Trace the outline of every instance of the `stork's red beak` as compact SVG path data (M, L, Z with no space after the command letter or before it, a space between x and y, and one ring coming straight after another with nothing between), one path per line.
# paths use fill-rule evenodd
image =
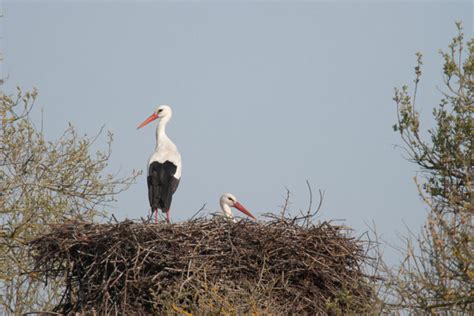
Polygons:
M149 123L159 118L159 116L155 113L152 114L152 115L148 117L145 121L138 126L137 129L139 129L143 127Z
M243 213L252 218L255 220L257 219L243 206L238 202L235 202L233 206Z

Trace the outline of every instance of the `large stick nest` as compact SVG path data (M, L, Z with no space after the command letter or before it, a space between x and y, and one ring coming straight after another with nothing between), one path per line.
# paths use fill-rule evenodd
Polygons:
M148 224L129 221L113 224L96 224L76 222L53 226L51 231L31 243L32 254L36 263L36 273L45 282L62 278L65 284L62 298L55 310L64 313L94 311L103 314L161 314L173 312L178 313L212 313L225 312L238 313L261 312L275 314L305 314L326 313L334 308L338 311L363 310L373 299L369 278L362 272L362 266L368 259L365 255L363 243L351 237L346 228L326 222L314 224L307 221L300 225L296 219L271 217L268 222L243 220L234 224L216 216L212 219L201 218L176 224Z

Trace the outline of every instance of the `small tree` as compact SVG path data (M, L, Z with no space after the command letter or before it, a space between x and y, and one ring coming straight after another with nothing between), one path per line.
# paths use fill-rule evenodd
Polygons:
M428 130L429 140L424 139L420 131L420 117L415 107L418 84L421 78L422 55L417 53L417 64L415 68L414 92L411 96L406 86L396 90L394 100L397 106L398 120L393 129L400 134L408 159L418 165L422 176L414 178L419 192L429 209L428 217L421 234L417 239L416 246L409 240L406 256L397 274L389 280L390 294L397 299L395 303L396 308L406 308L413 312L443 313L447 311L463 313L474 313L474 241L473 218L474 213L473 194L474 124L473 120L474 104L474 43L472 39L465 44L461 23L457 23L458 34L452 41L447 52L441 52L444 59L443 73L444 89L440 103L433 111L435 126Z
M110 159L112 136L109 132L106 150L91 154L92 147L96 138L91 138L78 136L71 124L59 139L47 142L40 128L36 128L31 118L30 113L37 95L36 90L24 93L18 88L17 94L13 96L0 92L0 118L1 122L0 133L0 314L18 314L32 309L47 308L57 300L60 284L49 284L46 289L36 280L29 257L27 244L33 238L47 229L47 225L74 219L91 220L104 214L104 206L113 201L116 194L129 187L139 173L134 171L132 176L121 178L103 173Z

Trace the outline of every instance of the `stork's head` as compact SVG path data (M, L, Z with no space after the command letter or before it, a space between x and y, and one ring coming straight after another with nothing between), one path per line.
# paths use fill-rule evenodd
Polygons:
M233 207L237 209L248 216L254 219L256 219L245 207L238 202L235 196L230 193L226 193L221 196L220 200L220 204L222 209L227 217L232 218L233 218L231 213L230 211L230 207Z
M160 105L153 113L153 114L148 117L148 118L137 127L137 129L139 129L143 127L149 123L159 118L159 119L168 121L171 118L172 114L172 110L170 106L166 105Z

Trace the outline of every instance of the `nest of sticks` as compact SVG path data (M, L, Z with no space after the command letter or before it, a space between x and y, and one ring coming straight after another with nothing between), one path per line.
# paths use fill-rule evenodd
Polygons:
M369 277L363 273L363 265L370 260L366 255L364 242L351 237L347 229L329 222L313 223L308 220L272 216L265 221L244 220L234 223L220 217L196 219L174 224L150 224L128 221L112 224L98 224L75 222L52 226L50 232L31 242L31 252L36 264L35 272L44 283L61 280L64 285L62 298L54 311L63 313L136 314L232 314L259 313L278 314L326 314L332 312L364 312L374 298Z

